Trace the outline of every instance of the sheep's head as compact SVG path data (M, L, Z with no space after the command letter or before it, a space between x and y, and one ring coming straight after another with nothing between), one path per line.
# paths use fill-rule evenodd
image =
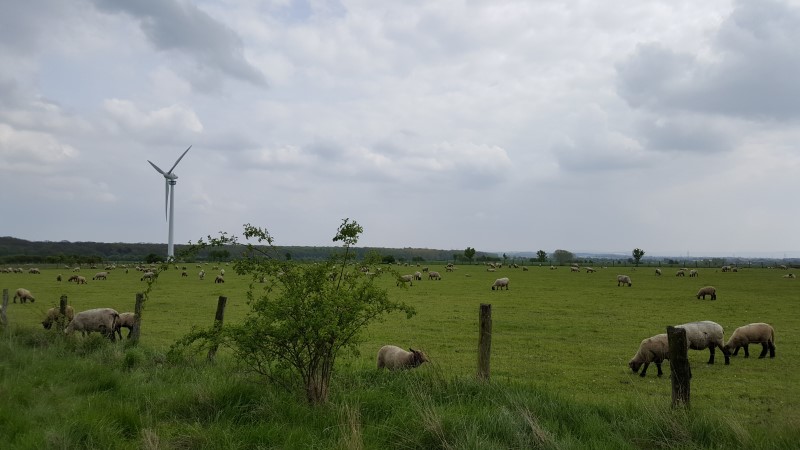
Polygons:
M634 373L638 373L639 370L642 364L642 363L632 359L628 364L631 369L633 372Z
M416 350L409 348L409 350L413 355L413 361L412 363L413 367L417 367L423 363L425 362L429 362L430 361L427 357L427 356L424 352Z

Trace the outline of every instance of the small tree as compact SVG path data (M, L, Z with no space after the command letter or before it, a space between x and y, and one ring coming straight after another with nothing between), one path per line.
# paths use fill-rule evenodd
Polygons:
M570 252L565 250L558 249L553 252L553 257L557 263L561 265L570 262L574 260L574 254Z
M645 253L646 252L638 248L635 248L632 253L633 259L636 266L638 267L639 264L641 259L644 255Z
M250 311L241 325L227 326L221 331L194 331L176 344L172 349L179 349L199 341L204 344L219 342L231 348L237 360L254 372L262 375L272 382L302 389L308 402L313 405L324 403L328 400L329 384L337 357L344 348L356 351L361 330L388 313L401 310L409 318L415 314L414 309L406 304L390 301L386 290L377 285L374 277L364 277L352 262L355 256L349 251L357 242L363 229L357 222L344 219L332 241L342 242L344 253L332 255L330 259L322 263L304 264L280 259L267 230L245 225L244 238L268 243L267 249L249 243L241 259L233 264L237 273L250 275L253 281L247 294ZM263 285L254 282L262 278L267 282Z
M547 253L543 250L538 250L536 256L537 254L537 256L536 260L541 263L543 263L547 261Z
M464 255L468 261L469 260L471 264L476 252L475 248L467 247L464 251Z

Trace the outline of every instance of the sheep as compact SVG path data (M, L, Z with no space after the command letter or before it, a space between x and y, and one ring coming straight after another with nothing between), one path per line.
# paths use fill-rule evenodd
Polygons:
M429 278L429 280L441 280L441 276L439 272L437 271L430 271L428 272Z
M119 317L118 312L111 308L96 308L77 313L64 330L64 334L68 335L76 331L80 331L84 337L87 333L94 332L99 332L103 334L111 340L115 340L114 330Z
M41 274L40 269L38 268L30 268L28 271L29 274Z
M424 352L410 348L408 352L397 346L390 345L384 345L379 350L377 356L377 368L381 369L385 368L391 371L419 367L422 363L430 361Z
M148 271L146 273L145 271L140 279L140 281L146 281L144 280L152 281L156 278L156 274L154 272Z
M789 274L783 275L783 278L788 278L792 279L796 278L795 274L793 273L787 273Z
M630 277L626 275L618 275L617 278L618 282L618 286L626 285L631 288L632 284Z
M35 298L28 289L22 288L18 288L15 293L13 299L13 303L17 303L17 298L19 298L21 303L26 303L30 299L31 303L35 302Z
M720 325L712 321L699 321L676 326L676 328L682 328L686 330L686 337L690 349L697 350L703 350L708 348L710 353L708 364L714 364L715 354L715 350L718 346L723 353L725 358L725 365L730 364L730 354L724 346L724 330Z
M571 266L570 268L570 272L580 272L580 271L579 267L575 266Z
M108 273L104 271L103 272L99 272L94 275L92 279L95 280L106 280L108 275Z
M529 271L529 268L526 266L522 266L522 270L525 271Z
M54 307L47 310L45 319L42 322L42 326L46 329L50 329L55 322L61 317L60 307ZM67 322L73 321L74 316L74 310L72 306L67 305L65 313L66 313Z
M493 267L489 267L485 270L488 272L496 272L496 269Z
M496 279L491 287L492 290L502 290L504 286L507 291L509 288L509 279L505 277L503 278Z
M716 295L716 289L712 286L707 286L702 288L697 292L696 297L698 299L702 298L704 300L706 295L710 295L711 300L716 300L717 296Z
M409 283L410 286L413 286L413 276L411 275L401 275L400 277L399 275L395 285L399 286L402 284Z
M127 328L128 330L127 338L130 338L134 324L135 318L135 313L129 312L119 313L119 317L115 325L114 331L116 332L120 340L122 339L121 328Z
M689 273L689 277L698 277L699 275L697 270L692 269Z
M220 283L224 283L225 281L223 276L221 275L217 275L214 280L214 282L215 284Z
M655 275L657 276L661 276L662 274L662 272L660 268L656 268L655 271Z
M81 276L77 276L75 281L76 281L77 284L87 284L87 281L85 277Z
M205 272L206 271L202 270L198 273L200 281L201 280L204 280Z
M421 281L422 279L422 277L421 272L418 271L414 273L413 278L414 280Z
M634 373L638 373L641 366L642 370L640 377L645 377L648 367L651 362L655 364L658 371L657 376L660 377L663 375L662 368L662 362L669 359L669 352L668 337L666 333L662 333L645 339L641 341L638 351L629 362L628 365Z
M79 276L77 275L71 275L67 280L68 282L72 282L73 281L77 282Z
M677 271L675 275L677 278L677 276L681 276L681 277L685 276L685 270L681 269Z
M183 272L182 270L181 277L188 277L188 273L184 270Z
M592 273L597 272L595 271L597 270L592 267L585 267L586 273Z
M749 344L754 343L762 343L762 351L759 356L759 359L764 358L769 350L770 358L775 358L775 337L773 327L765 323L752 323L735 329L731 336L725 345L725 348L728 352L732 352L732 356L737 356L739 351L740 347L744 347L745 358L749 358Z

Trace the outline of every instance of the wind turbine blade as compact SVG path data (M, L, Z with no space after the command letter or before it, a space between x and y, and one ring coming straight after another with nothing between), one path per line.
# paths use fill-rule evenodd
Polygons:
M177 160L170 170L169 169L168 173L172 173L172 172L181 160L190 149L191 149L192 145L190 145Z
M156 170L163 175L167 175L162 170L153 163L152 162L148 160L148 164L149 162L153 168L154 166L155 170Z
M169 192L170 186L168 180L165 180L165 220L168 220L168 209L169 203L168 205L169 197Z

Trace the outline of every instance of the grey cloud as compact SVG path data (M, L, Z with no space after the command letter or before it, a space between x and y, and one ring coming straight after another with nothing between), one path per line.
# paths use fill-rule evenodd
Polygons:
M759 120L794 120L800 116L800 79L796 75L800 69L800 53L796 51L796 42L800 42L800 9L775 1L754 2L739 1L735 9L720 26L711 49L711 57L706 57L699 52L695 54L675 51L655 43L641 44L631 56L617 65L618 80L616 92L632 106L659 112L687 111Z
M245 59L243 51L243 44L240 38L234 31L191 4L176 0L139 0L135 1L113 0L92 0L99 9L114 13L125 13L137 19L143 32L155 47L163 50L182 52L190 55L201 66L214 68L233 77L258 85L266 85L266 80L263 74Z
M649 149L664 151L688 151L692 152L699 151L711 153L730 150L734 143L733 137L737 131L724 124L709 118L699 117L692 115L675 115L668 117L648 118L639 122L638 129Z

